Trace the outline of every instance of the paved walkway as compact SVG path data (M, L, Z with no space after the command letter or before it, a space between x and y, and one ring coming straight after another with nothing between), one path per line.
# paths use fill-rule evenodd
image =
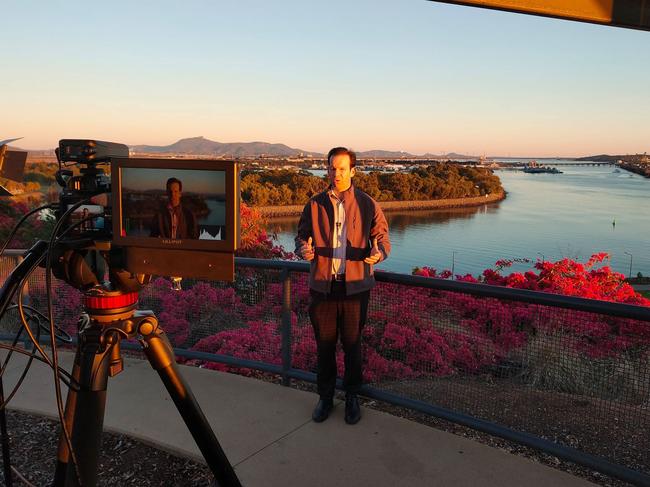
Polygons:
M182 367L182 373L187 379L244 486L254 487L293 486L417 487L446 486L588 486L593 484L565 473L449 433L373 410L363 409L362 421L353 427L343 422L343 405L338 403L331 417L325 423L315 424L309 418L316 399L314 394L239 376L190 367ZM104 429L127 434L176 453L200 459L200 454L156 373L144 361L128 360L122 373L110 380ZM19 393L10 404L11 408L56 417L52 373L47 367L39 363L34 365ZM24 358L14 357L5 375L5 391L10 390L21 372ZM61 363L69 369L72 355L62 354Z

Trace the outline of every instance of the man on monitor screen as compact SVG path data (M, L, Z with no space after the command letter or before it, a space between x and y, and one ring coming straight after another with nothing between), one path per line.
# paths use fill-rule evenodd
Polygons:
M162 203L158 211L154 216L151 226L151 237L157 237L179 239L198 239L200 235L195 215L188 209L183 207L181 200L182 194L182 182L176 178L169 178L166 183L167 201Z

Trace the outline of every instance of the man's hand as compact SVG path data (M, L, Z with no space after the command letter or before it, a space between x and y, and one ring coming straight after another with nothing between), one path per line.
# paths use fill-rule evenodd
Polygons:
M377 240L376 236L373 240L373 246L372 246L370 255L364 259L364 262L368 264L373 265L377 263L382 257L382 255L378 248Z
M300 253L303 259L308 261L312 261L313 260L315 255L313 246L312 245L312 237L310 236L305 244L302 245L300 249Z

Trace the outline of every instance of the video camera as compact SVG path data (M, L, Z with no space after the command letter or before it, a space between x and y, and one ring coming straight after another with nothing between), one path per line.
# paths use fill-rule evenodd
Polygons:
M121 290L136 290L142 283L142 276L160 275L233 281L234 277L234 254L239 242L239 172L236 162L220 160L157 158L129 158L129 148L122 144L92 140L62 139L56 152L60 167L55 178L62 188L56 213L57 222L66 217L66 230L54 249L57 264L54 268L55 275L78 288L101 284L107 267L111 282L117 282ZM71 165L79 166L79 175L64 167ZM110 175L103 169L104 165L110 168Z

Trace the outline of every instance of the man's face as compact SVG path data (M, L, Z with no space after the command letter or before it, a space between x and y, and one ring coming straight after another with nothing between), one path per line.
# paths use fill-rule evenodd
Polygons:
M181 191L179 183L174 182L169 185L168 196L170 204L174 207L179 205L181 200Z
M347 190L351 185L351 180L355 173L355 168L350 168L350 157L346 154L339 154L331 157L331 162L328 167L328 176L331 184L339 192Z

